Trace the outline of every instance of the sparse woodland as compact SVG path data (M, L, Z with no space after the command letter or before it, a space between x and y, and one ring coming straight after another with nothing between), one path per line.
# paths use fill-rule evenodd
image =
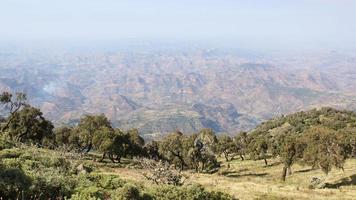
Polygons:
M183 133L178 130L164 136L158 140L145 141L137 129L123 130L113 127L109 119L104 115L85 115L73 126L54 127L51 121L47 120L39 109L33 107L27 103L25 94L20 93L14 94L3 92L0 97L1 106L7 112L1 120L0 151L0 199L153 199L235 199L248 197L237 192L230 192L221 188L231 186L220 184L216 187L204 187L204 184L197 184L202 176L210 176L218 181L227 177L237 181L248 175L261 176L262 180L268 174L243 168L236 172L234 167L254 165L257 169L278 169L274 176L266 178L266 183L272 180L283 186L289 184L295 173L301 174L300 165L307 172L311 171L323 173L322 177L329 177L332 172L337 171L348 173L350 163L355 163L356 153L356 112L342 111L331 108L316 109L275 118L261 124L249 132L216 135L211 129L203 129L196 133ZM351 187L351 192L356 193L355 184L356 170L349 180L336 184L326 183L320 178L316 177L303 187L310 192L329 187L338 188L342 186ZM114 172L120 169L126 169L137 173L144 181L123 179L120 172ZM282 196L269 196L269 192L258 195L260 199L278 199ZM244 171L251 170L249 174L240 174ZM345 199L354 198L346 195ZM256 197L251 194L251 199Z

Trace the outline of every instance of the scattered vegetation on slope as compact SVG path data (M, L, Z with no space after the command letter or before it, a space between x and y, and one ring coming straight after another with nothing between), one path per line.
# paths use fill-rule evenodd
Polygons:
M26 95L20 93L15 96L5 92L0 97L0 101L8 111L7 117L1 120L0 154L1 159L0 166L0 197L8 199L16 199L24 196L28 199L62 199L66 198L81 199L179 199L230 199L234 198L222 192L206 191L202 186L189 184L189 176L198 177L202 174L212 174L213 179L221 179L215 176L234 176L235 158L240 158L240 164L251 162L257 163L262 159L265 167L278 166L281 173L272 179L280 179L284 182L295 173L299 166L309 166L311 170L320 170L327 175L331 173L333 168L345 171L345 163L356 157L356 113L348 111L340 111L330 108L315 109L307 112L301 112L267 121L248 133L239 133L232 137L226 134L217 136L211 129L201 129L198 133L187 135L179 131L169 134L157 141L145 142L136 129L125 131L113 127L105 115L86 115L74 126L65 126L54 129L52 123L44 118L40 110L32 107L26 103ZM119 178L116 174L109 174L102 171L102 166L108 165L107 160L115 168L124 166L142 170L142 176L155 185L142 185L140 181L128 182ZM316 177L307 187L308 189L329 187L331 183L326 183ZM266 172L260 173L256 170L248 173L261 177L268 176ZM344 184L332 183L332 187L339 188ZM244 176L238 171L236 178ZM352 174L350 184L354 184ZM123 159L130 162L123 163Z

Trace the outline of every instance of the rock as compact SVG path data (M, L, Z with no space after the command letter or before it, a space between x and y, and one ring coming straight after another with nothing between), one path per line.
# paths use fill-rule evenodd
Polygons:
M76 170L77 174L86 174L91 172L93 170L89 167L84 165L85 164L81 164L77 166Z
M325 187L325 183L323 183L323 180L317 177L312 177L311 181L310 182L309 188L314 189L321 189Z

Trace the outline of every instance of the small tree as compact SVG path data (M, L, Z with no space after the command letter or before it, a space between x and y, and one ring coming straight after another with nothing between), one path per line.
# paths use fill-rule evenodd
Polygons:
M295 134L283 135L283 140L281 141L279 155L284 166L283 167L282 173L281 180L285 181L287 175L287 171L290 175L292 173L291 171L291 167L297 160L298 159L302 157L302 155L304 148L303 144L300 143L297 137L296 132Z
M127 132L128 141L129 143L127 151L127 154L132 157L135 156L142 156L143 154L143 148L145 144L145 142L143 138L139 135L139 133L137 129L132 129Z
M57 146L59 146L63 147L68 150L70 150L71 143L70 138L73 131L73 128L65 126L61 127L54 129L55 142Z
M22 142L33 142L37 144L42 144L42 140L47 137L47 138L51 138L53 135L53 127L52 123L44 118L42 113L39 109L29 106L25 106L22 110L18 111L12 115L12 119L8 125L7 130L11 137L17 141Z
M337 132L331 129L319 126L315 126L305 131L303 138L306 145L303 156L303 160L308 164L312 165L313 167L317 166L321 168L324 173L328 174L333 167L337 168L342 169L345 161L345 157L342 150L342 145L340 144L340 140L338 140Z
M184 136L181 132L177 131L177 132L172 133L167 136L160 142L159 147L159 153L164 156L164 158L172 163L174 163L174 161L177 161L179 166L182 171L186 165L185 158L187 149L184 148Z
M158 160L162 159L160 154L159 151L159 143L156 141L153 140L151 141L145 145L144 150L145 148L146 156L149 158L157 161Z
M217 141L218 141L216 145L216 152L220 154L223 154L226 161L229 161L230 158L229 157L231 154L237 151L237 147L234 142L232 138L229 136L225 134L217 137Z
M236 151L237 152L243 162L248 146L249 142L247 134L247 132L242 132L238 134L234 137L235 152Z
M114 153L114 146L117 141L116 135L114 129L110 128L112 127L106 127L104 126L99 129L100 130L95 131L95 133L93 137L93 145L97 151L98 151L104 154L103 155L100 161L102 161L105 157L107 155L113 163L114 162L115 162L113 155Z
M129 137L129 135L124 133L124 132L119 129L115 129L115 142L113 145L113 151L116 156L116 161L120 163L121 162L121 158L126 156L130 153L131 143Z
M183 185L186 179L181 172L171 169L169 164L166 162L159 161L155 161L150 159L140 159L139 162L141 164L142 168L147 170L149 172L143 173L144 177L149 180L155 183L156 184L165 184L179 186Z
M341 146L343 150L343 153L346 158L356 158L356 130L355 126L354 128L349 127L351 128L346 128L339 131L337 135L339 139L340 142L341 140Z
M268 164L267 160L268 154L269 145L268 142L269 142L267 136L263 135L261 135L252 139L252 140L249 144L249 150L251 158L256 160L257 159L263 159L265 163L266 167Z
M16 93L16 95L17 96L13 97L13 94L8 92L3 92L0 96L0 104L2 104L5 109L8 110L8 117L4 122L5 124L1 126L1 132L8 128L9 124L11 123L14 118L14 114L24 107L29 105L26 103L27 99L26 94L22 93Z
M76 142L81 145L82 151L86 150L86 153L90 151L92 149L93 145L93 138L97 131L100 131L103 127L110 128L111 128L111 124L107 117L106 116L102 114L103 115L87 115L83 117L80 121L78 125L75 133L79 135L75 138L80 140Z
M214 133L211 129L202 129L199 133L199 134L191 136L191 137L190 141L194 141L194 143L189 145L190 147L188 153L188 157L192 166L196 171L197 172L201 170L204 170L209 169L207 170L215 169L220 166L216 158L215 153L218 150L217 139Z

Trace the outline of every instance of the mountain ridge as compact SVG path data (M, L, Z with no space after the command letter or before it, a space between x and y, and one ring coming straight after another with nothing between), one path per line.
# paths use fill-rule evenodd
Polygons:
M346 64L344 57L330 56L325 59L324 55L305 62L305 68L299 67L300 63L291 62L287 59L278 62L259 58L252 59L224 53L192 53L188 54L176 53L160 53L120 53L85 55L62 55L54 57L33 57L29 60L13 60L6 58L0 59L0 90L25 91L29 96L31 103L41 108L45 115L59 125L63 123L74 123L84 114L104 113L112 120L115 125L126 129L138 128L142 134L158 135L173 131L179 127L185 132L192 133L203 127L209 127L220 133L225 132L232 133L251 129L260 122L279 115L317 107L329 106L337 108L356 110L356 69L351 67L356 59L348 58ZM326 64L326 68L316 67L331 60L333 64ZM315 63L315 67L309 67Z

